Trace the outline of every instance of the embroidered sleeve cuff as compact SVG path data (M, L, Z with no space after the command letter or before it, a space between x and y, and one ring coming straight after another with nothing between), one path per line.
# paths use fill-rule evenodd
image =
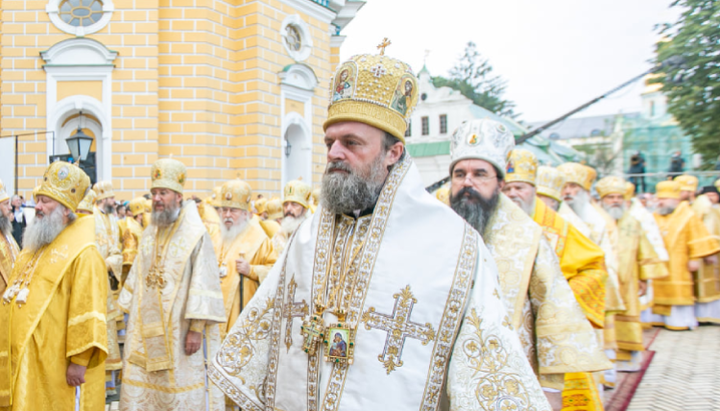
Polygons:
M190 326L190 331L198 332L202 333L205 327L206 320L192 320Z
M82 353L77 355L72 356L70 359L72 363L83 366L87 367L89 363L95 348L90 348Z

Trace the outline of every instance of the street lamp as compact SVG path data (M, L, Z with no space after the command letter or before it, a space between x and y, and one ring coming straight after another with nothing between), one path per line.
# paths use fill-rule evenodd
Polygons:
M66 142L68 146L72 156L76 161L86 161L93 141L93 138L85 134L79 125L76 133L72 136L66 139Z
M292 146L289 140L289 138L286 142L285 151L286 157L289 157L291 153Z

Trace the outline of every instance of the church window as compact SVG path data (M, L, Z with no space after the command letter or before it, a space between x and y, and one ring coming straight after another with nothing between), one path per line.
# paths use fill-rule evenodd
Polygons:
M288 25L286 28L286 33L285 40L287 44L287 47L294 51L299 51L302 46L301 36L297 26L293 25Z
M447 115L445 114L441 114L439 117L440 130L440 134L446 134L447 132Z
M407 128L405 133L405 137L411 137L412 132L411 130L412 122L410 119L408 122Z
M66 23L75 27L86 27L98 22L103 17L103 2L100 0L64 0L60 3L59 12L60 18Z
M429 135L429 117L425 116L424 115L421 119L422 135L424 136Z
M305 61L310 55L312 51L313 43L312 37L310 31L310 26L298 15L290 15L284 19L280 27L281 44L291 58L297 62Z

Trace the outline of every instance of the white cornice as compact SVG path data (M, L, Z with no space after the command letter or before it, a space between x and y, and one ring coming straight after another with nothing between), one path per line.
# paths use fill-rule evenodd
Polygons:
M329 23L338 15L333 11L310 0L279 0L279 2L293 8L297 11L308 15L316 19Z

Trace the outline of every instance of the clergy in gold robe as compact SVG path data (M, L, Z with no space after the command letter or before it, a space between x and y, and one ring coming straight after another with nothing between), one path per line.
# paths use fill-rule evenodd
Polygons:
M221 279L225 311L228 322L222 326L222 337L226 334L232 327L241 311L253 297L259 285L265 278L277 259L277 256L267 235L257 222L252 221L249 201L252 191L248 184L238 179L224 183L221 189L219 202L221 219L220 234L213 242L219 265L218 271Z
M128 208L130 215L121 220L119 224L122 243L122 255L123 259L122 278L121 285L123 285L138 252L139 241L142 235L144 228L143 224L144 206L145 200L142 196L129 201Z
M543 234L541 227L532 220L530 216L499 191L503 188L506 172L513 173L524 164L507 157L514 144L514 136L500 124L489 120L475 120L462 124L453 136L451 155L451 207L482 233L490 251L499 268L501 291L513 325L518 332L528 357L552 403L561 403L560 392L564 386L564 373L601 371L611 367L592 328L561 270L555 251ZM591 307L602 314L603 308ZM532 205L526 205L530 212Z
M707 323L720 324L720 262L708 264L704 260L695 274L696 296L695 312L698 322ZM718 189L713 186L703 187L703 194L697 197L692 204L692 208L695 213L701 220L713 238L720 241L720 207L713 203L712 196L718 196Z
M279 231L273 236L272 240L273 246L278 254L281 254L290 238L297 228L307 219L313 214L310 210L311 187L300 180L294 180L287 183L283 191L284 194L282 204L283 216Z
M604 253L600 248L559 215L542 200L537 197L538 163L536 156L528 150L515 148L510 152L503 193L531 217L541 227L546 238L559 259L560 267L585 315L595 329L600 329L604 326L605 290L606 273L604 262ZM591 373L580 373L574 372L565 374L562 394L563 410L572 411L581 409L586 410L602 410L603 406L598 384ZM564 176L559 172L543 171L542 180L543 187L556 186L556 190L544 190L545 196L550 196L558 204L561 190L564 184ZM601 334L598 343L602 342Z
M187 170L181 162L171 159L159 159L151 168L151 190L153 197L152 224L144 230L137 255L120 296L120 308L129 315L123 358L123 376L120 403L120 411L206 410L221 411L225 406L222 393L213 385L207 382L206 359L217 351L220 341L220 324L226 320L217 261L209 234L198 213L196 203L192 200L183 202L182 196Z
M619 371L639 371L641 366L641 354L644 349L642 333L640 296L646 294L648 286L647 282L651 280L666 277L668 273L666 264L659 258L643 229L641 223L630 214L625 203L626 182L622 178L614 176L603 177L597 184L596 189L601 200L600 204L611 217L616 220L619 231L619 278L621 294L626 307L625 311L617 314L615 325L618 348L616 365Z
M35 218L27 227L23 239L25 247L18 257L0 306L0 322L6 330L0 334L0 410L29 411L64 411L76 409L77 404L84 410L103 410L105 399L104 392L105 372L104 361L107 355L106 330L107 276L104 260L96 249L94 220L90 218L80 219L73 213L90 184L90 180L77 166L59 161L53 163L45 172L42 184L35 193Z
M439 410L442 404L450 410L550 409L524 354L496 288L497 270L480 236L469 225L425 191L419 172L404 147L406 121L418 99L417 93L409 94L401 111L392 108L393 93L373 97L385 99L372 104L364 95L352 99L349 92L346 99L331 103L325 129L328 164L323 179L321 206L292 235L283 254L236 322L210 366L210 377L244 410L324 410L328 411L393 410ZM381 64L389 69L382 80L391 89L417 90L417 80L406 64L386 56L360 55L339 67L339 72L353 66L359 82L373 81L372 68Z
M572 222L573 214L577 215L590 232L584 234L602 249L605 255L605 266L608 274L606 285L605 320L603 330L604 345L606 354L611 360L615 360L617 347L615 327L615 314L626 310L620 291L618 276L618 239L616 223L602 209L592 202L590 191L592 185L598 173L593 168L577 163L565 163L556 168L564 174L566 181L562 191L563 201L559 209L559 214L564 218ZM614 387L616 379L616 373L614 369L605 372L605 386ZM576 225L579 230L584 231Z
M697 327L697 320L695 316L694 305L696 301L693 272L699 271L702 259L709 264L715 263L718 256L713 256L720 251L720 244L709 232L687 202L680 200L680 184L675 181L664 181L657 184L656 191L658 206L654 214L669 254L669 276L654 281L654 302L652 323L674 330L685 330Z
M15 260L20 250L12 234L12 222L13 214L10 202L10 198L1 179L0 181L0 294L4 293L7 286L9 277L14 265Z
M118 287L122 279L122 258L119 227L117 219L113 213L114 205L114 193L112 185L109 181L99 181L93 186L93 190L96 194L96 204L94 209L95 233L97 248L104 260L107 268L107 275L110 287L108 292L107 311L107 333L108 355L105 365L108 372L108 382L107 386L110 394L115 394L115 382L116 372L122 368L122 363L118 335L118 321L122 321L122 313L117 305L117 295Z

